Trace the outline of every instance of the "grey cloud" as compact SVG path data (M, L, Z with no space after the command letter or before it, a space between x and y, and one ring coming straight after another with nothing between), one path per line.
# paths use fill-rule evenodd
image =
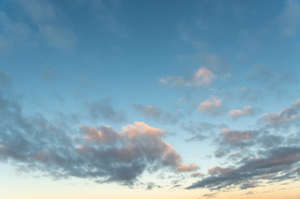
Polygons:
M254 139L257 134L257 132L255 131L241 131L229 129L222 129L221 134L221 143L222 145L227 144L231 146L238 146L238 147L246 145Z
M28 171L40 171L53 177L58 178L63 178L74 177L90 179L100 183L109 182L117 182L123 184L131 185L135 183L138 177L142 175L145 171L153 172L162 169L166 169L170 171L178 172L178 168L185 167L179 154L166 142L163 139L164 130L154 128L142 122L136 122L130 125L125 126L119 131L107 126L101 126L97 128L89 126L82 126L78 129L70 126L71 125L60 126L40 115L29 116L24 113L20 104L0 94L0 161L13 161L15 165Z
M299 174L297 172L300 167L299 163L300 161L300 148L296 147L282 147L278 148L275 148L271 150L261 152L261 157L258 158L246 159L242 161L240 166L234 168L230 167L227 172L222 172L217 175L211 175L195 183L186 189L207 188L211 190L218 190L229 187L238 186L242 188L246 188L247 184L258 184L263 181L271 182L276 180L280 181L293 178L299 178Z
M259 122L263 123L265 129L266 128L280 130L280 129L284 129L286 130L292 126L299 126L300 124L300 101L298 101L289 107L284 109L279 113L278 114L274 113L269 113L262 115L259 121Z

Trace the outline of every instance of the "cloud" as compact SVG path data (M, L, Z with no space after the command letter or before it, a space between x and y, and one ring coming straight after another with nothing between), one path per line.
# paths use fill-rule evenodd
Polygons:
M45 0L15 0L13 2L15 9L19 13L20 17L12 16L9 9L5 11L0 12L0 27L3 26L2 31L0 31L0 36L3 35L5 39L11 43L11 48L16 48L21 45L25 45L25 47L38 47L44 40L49 45L55 48L60 49L72 49L76 46L77 38L75 34L72 30L70 25L64 22L67 17L64 10L59 9L61 8L51 1Z
M269 95L274 95L278 98L282 97L282 93L286 93L287 92L286 87L287 87L292 84L297 84L298 82L298 78L296 74L292 69L286 70L287 68L282 67L277 70L274 70L274 67L269 66L265 65L254 65L247 75L247 79L251 84L256 86L257 87L254 91L258 91L263 94L266 95L266 91ZM260 93L256 93L257 96Z
M299 178L299 173L297 173L300 167L299 163L300 161L300 148L296 147L278 147L280 148L275 148L269 151L264 151L261 157L249 159L242 161L240 166L236 167L223 168L221 172L210 174L210 176L199 181L186 188L188 189L203 188L207 188L211 190L219 190L225 188L231 187L240 186L241 189L245 189L248 185L252 184L252 185L261 183L262 182L269 182L280 181L294 178ZM226 171L224 173L224 168Z
M206 198L215 198L217 194L218 193L206 193L208 194L204 194L203 197Z
M88 109L90 117L96 120L102 119L107 121L119 123L117 122L123 122L127 121L127 117L125 113L124 114L121 110L117 110L114 106L113 108L112 102L110 99L106 98L99 100L88 104Z
M11 54L14 48L21 45L25 48L29 47L33 47L37 45L35 41L36 34L34 32L31 27L27 24L21 21L17 21L10 17L7 13L0 10L0 52L1 54L6 56Z
M228 144L232 146L241 146L247 144L247 142L252 140L256 135L256 132L254 131L241 131L229 129L225 128L224 130L223 128L221 132L222 136L222 144Z
M70 30L66 28L60 27L58 27L54 25L45 25L40 28L40 32L46 39L49 43L51 45L56 48L63 49L71 49L75 48L77 40L77 39L74 33Z
M294 125L299 125L300 113L300 100L298 100L291 106L282 110L281 112L277 114L275 113L269 113L263 114L259 120L261 122L267 127L270 128L280 129L284 128L286 129Z
M212 97L200 103L199 108L198 106L198 111L202 113L205 113L213 115L217 115L222 113L223 107L223 101L215 96L212 96Z
M187 141L202 141L215 135L218 130L228 127L224 124L216 124L205 122L196 122L198 123L192 122L188 122L190 123L184 123L181 125L182 129L186 131L191 134L191 137L186 140Z
M38 32L43 36L50 45L56 48L63 49L73 49L76 45L77 39L74 32L69 28L71 27L62 24L60 19L62 19L65 13L58 7L50 1L44 0L19 0L18 3L24 10L38 28Z
M175 113L166 112L161 109L161 108L151 105L144 105L134 104L134 108L142 115L147 119L149 119L159 123L166 124L173 124L177 123L179 119L179 115Z
M183 172L187 172L194 171L198 170L199 167L194 163L192 163L188 165L183 165L177 168L178 171Z
M229 111L229 115L234 119L237 119L241 117L248 116L252 115L254 110L252 106L246 106L242 109L233 109Z
M160 79L160 83L164 84L168 84L173 86L177 86L196 87L205 87L211 84L216 77L216 76L212 71L205 67L200 67L191 77L187 78L180 76L171 76L163 78Z
M192 170L195 166L194 164L188 165L183 164L182 158L174 149L171 145L163 140L165 130L152 127L142 122L135 122L121 128L121 130L116 130L108 126L95 127L82 125L78 128L67 125L57 125L57 123L50 121L41 115L37 115L29 116L24 114L22 106L16 102L0 95L0 159L2 161L13 161L15 166L25 169L32 172L37 171L42 172L56 178L63 178L74 177L90 179L100 183L107 182L115 182L128 185L134 184L141 175L146 171L152 172L163 169L170 171L177 172L184 168L189 168L181 171Z

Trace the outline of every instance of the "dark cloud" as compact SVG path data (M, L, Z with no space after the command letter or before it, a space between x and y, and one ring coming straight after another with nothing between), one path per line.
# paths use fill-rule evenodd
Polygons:
M136 122L130 125L125 126L120 130L115 130L111 127L107 126L94 127L88 126L82 126L78 129L69 125L58 125L55 122L47 120L44 116L40 115L29 116L24 113L21 105L10 99L0 95L0 160L5 161L12 161L16 166L21 168L25 171L41 171L53 177L58 178L77 177L91 179L99 183L108 182L116 182L129 185L134 184L139 176L141 176L145 171L152 172L162 169L164 169L178 173L180 169L189 167L191 171L195 168L183 164L181 157L171 146L171 145L163 140L164 130L154 128L142 122Z
M111 99L107 98L105 98L88 104L88 108L89 114L93 119L97 120L101 119L102 120L119 123L128 121L127 120L127 117L125 113L120 110L117 110L112 104L112 103Z
M179 121L180 117L180 114L173 113L167 112L158 107L150 105L146 105L134 104L134 108L142 115L147 119L152 120L159 123L166 124L175 124Z
M223 168L220 172L210 174L208 177L201 180L186 188L188 189L203 188L207 188L213 190L217 190L222 189L228 187L236 186L240 186L240 188L244 189L250 185L254 185L264 181L269 182L280 181L289 179L294 178L299 178L300 148L298 147L281 147L279 148L275 148L271 150L260 152L261 156L257 158L246 159L242 161L240 166L236 167Z
M263 123L264 127L270 129L282 130L282 129L286 130L290 128L292 126L299 126L300 124L300 100L294 103L289 107L284 109L279 113L278 114L274 113L269 113L262 115L262 116L259 121L259 122Z
M239 147L244 146L248 144L254 139L257 133L258 132L252 131L242 131L229 129L225 128L226 129L222 129L221 134L221 141L220 139L221 145L227 145Z

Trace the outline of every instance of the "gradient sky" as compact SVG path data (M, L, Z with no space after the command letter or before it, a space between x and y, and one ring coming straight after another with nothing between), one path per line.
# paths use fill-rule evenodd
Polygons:
M162 0L1 0L0 5L0 198L15 199L63 198L67 199L127 198L197 199L201 198L266 199L300 199L300 83L300 0L253 0L249 1L201 0Z

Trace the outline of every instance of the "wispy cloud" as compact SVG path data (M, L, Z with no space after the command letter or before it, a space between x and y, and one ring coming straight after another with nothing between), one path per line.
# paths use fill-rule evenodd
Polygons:
M223 168L220 172L215 175L215 172L208 177L203 179L188 187L188 189L201 188L208 188L212 190L219 190L227 187L234 186L239 186L243 189L246 185L245 184L249 185L249 181L254 186L264 181L271 181L284 180L294 178L299 178L300 149L296 147L284 147L282 148L276 148L270 151L265 151L262 156L257 158L244 160L239 167L233 168Z
M283 2L285 4L282 12L279 17L279 20L283 27L282 29L282 33L288 36L294 36L297 32L299 30L300 24L299 20L300 14L300 1L298 0L288 0Z
M205 87L211 84L216 77L216 76L212 71L205 67L201 67L196 71L195 71L193 75L191 77L175 76L171 76L165 77L160 79L160 83L165 84L167 84L175 86L179 86L196 87Z
M179 115L181 114L174 112L167 112L156 106L150 105L144 105L136 104L135 103L134 108L147 119L155 121L159 123L168 124L176 124L182 116Z
M119 110L113 106L112 101L112 100L108 98L104 98L97 101L92 102L87 105L89 114L92 119L97 120L101 119L107 121L121 123L127 121L127 117L125 113L121 110Z
M237 119L243 117L252 115L254 112L254 110L252 106L245 106L244 108L240 109L235 109L229 110L229 114L233 119Z

